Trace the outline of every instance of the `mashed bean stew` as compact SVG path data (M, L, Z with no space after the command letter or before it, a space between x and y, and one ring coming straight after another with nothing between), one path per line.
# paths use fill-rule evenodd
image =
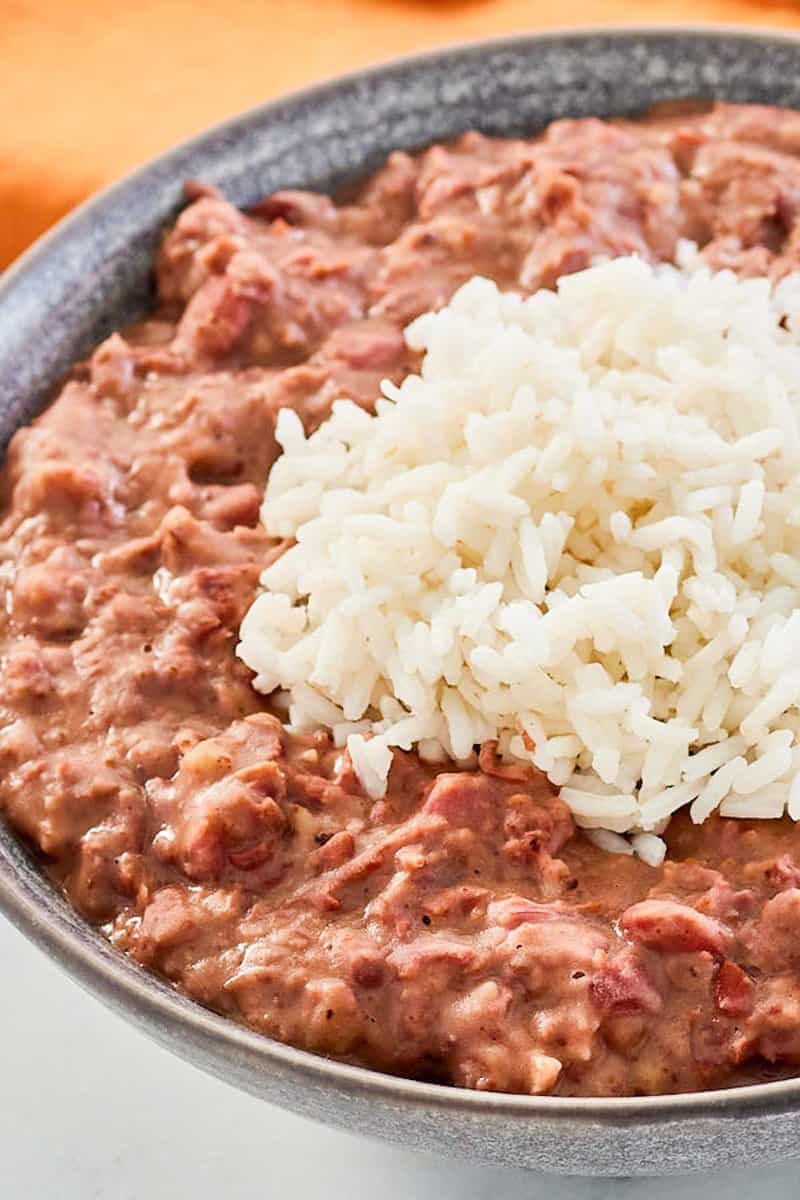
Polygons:
M74 906L124 952L205 1005L274 1038L321 1054L401 1075L483 1090L580 1097L661 1094L737 1084L800 1070L800 831L789 817L755 820L677 811L663 835L667 853L609 854L542 767L517 760L489 736L458 762L418 748L391 748L390 768L373 788L357 760L371 742L331 736L324 697L317 724L306 693L304 722L291 724L281 695L258 689L236 650L242 619L258 597L261 573L291 551L293 537L259 521L265 480L278 454L278 412L290 408L310 435L344 398L371 412L384 382L398 386L421 367L420 346L403 331L420 314L440 309L476 274L525 296L604 259L635 255L649 263L674 262L686 240L709 267L778 280L800 266L800 114L757 106L664 111L638 123L564 119L528 140L490 139L475 133L415 155L399 152L341 202L305 191L277 192L243 214L212 189L197 185L157 255L157 308L143 322L106 340L70 376L45 414L13 437L1 479L0 572L5 600L1 611L0 808L9 824L33 845ZM565 756L579 755L576 737L555 732ZM791 584L794 564L785 553L780 567Z

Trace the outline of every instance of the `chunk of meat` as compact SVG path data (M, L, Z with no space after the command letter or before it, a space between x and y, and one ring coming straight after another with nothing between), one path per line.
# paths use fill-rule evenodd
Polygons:
M792 887L777 894L764 905L759 919L750 926L746 935L753 961L761 968L775 972L800 966L800 889Z
M237 293L228 281L222 277L213 276L207 280L192 298L177 329L176 346L183 353L220 358L230 353L244 333L251 316L252 308L248 299Z
M209 739L192 746L185 754L173 781L152 779L147 789L161 828L153 847L165 860L178 862L191 880L217 880L234 870L249 872L257 869L264 878L275 878L283 868L282 848L291 828L287 805L286 775L279 763L284 736L275 719L256 715L232 730L225 739Z
M723 1013L732 1017L742 1017L750 1015L754 1006L755 987L752 980L737 963L726 959L720 967L715 986L715 998L718 1009Z
M531 922L552 921L559 920L562 914L554 905L537 903L524 897L518 896L512 896L503 900L494 902L489 907L487 915L490 922L501 926L506 929L514 929L523 924Z
M719 957L723 956L731 946L733 938L732 932L720 922L702 914L690 907L670 900L654 899L640 902L627 909L620 918L620 928L631 938L658 952L669 953L687 953L706 952Z
M406 975L415 976L428 970L434 965L440 964L460 970L474 966L479 956L475 948L466 943L442 937L416 938L412 943L399 946L390 953L387 960L397 971L401 978Z
M141 931L142 937L160 946L168 946L179 942L185 938L192 926L192 910L184 890L177 886L169 886L161 889L155 893L142 916Z
M648 976L645 966L638 955L624 949L608 961L591 979L591 990L594 998L600 1007L616 1014L644 1012L654 1014L660 1012L662 1007L662 996Z
M260 769L249 768L199 793L188 808L180 813L173 827L174 841L162 835L161 842L169 847L170 857L177 857L189 878L196 880L213 880L222 877L228 865L246 871L273 863L279 852L282 840L288 829L288 818L280 802L285 798L285 781L279 768L272 763L263 763Z
M438 775L424 806L424 811L434 816L442 817L452 826L465 826L488 836L500 821L500 806L498 793L487 778L478 775L464 773Z

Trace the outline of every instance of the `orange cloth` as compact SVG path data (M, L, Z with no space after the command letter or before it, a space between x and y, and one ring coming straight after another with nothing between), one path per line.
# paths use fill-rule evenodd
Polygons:
M57 218L96 189L179 140L231 114L307 82L394 55L455 41L547 27L626 22L723 21L800 28L800 4L795 0L635 0L427 0L121 0L0 0L0 269Z

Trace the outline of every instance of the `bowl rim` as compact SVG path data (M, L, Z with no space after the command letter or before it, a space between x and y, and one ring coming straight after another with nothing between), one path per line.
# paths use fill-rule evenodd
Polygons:
M281 1043L202 1006L112 948L99 932L73 910L44 875L30 888L7 855L0 852L0 910L21 932L91 994L149 1032L191 1062L195 1057L181 1045L212 1046L280 1067L295 1078L347 1094L445 1112L449 1110L522 1119L541 1118L556 1125L626 1127L633 1122L661 1125L690 1119L760 1117L800 1110L800 1077L707 1091L636 1097L557 1097L481 1091L418 1081L345 1063ZM450 59L469 59L508 48L535 47L546 43L604 37L626 41L649 35L677 39L699 36L746 42L800 44L800 31L767 26L704 21L585 24L439 44L423 51L394 56L302 86L251 106L178 142L96 192L44 233L0 274L0 303L7 301L22 279L72 238L73 232L133 186L144 182L152 172L193 149L257 121L267 121L282 108L323 99L338 88Z

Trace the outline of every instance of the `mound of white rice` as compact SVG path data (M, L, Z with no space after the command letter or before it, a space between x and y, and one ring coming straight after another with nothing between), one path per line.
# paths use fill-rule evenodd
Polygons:
M476 745L497 737L502 757L530 761L547 773L577 818L606 847L661 861L665 821L684 804L699 823L717 808L729 817L800 817L800 716L800 275L778 284L621 259L560 280L559 289L524 300L476 277L441 312L420 317L406 332L410 345L426 352L421 375L384 388L373 417L347 401L308 439L295 412L281 410L277 433L283 452L269 476L262 512L268 530L297 543L262 575L264 589L244 619L238 651L264 693L285 689L292 726L331 728L371 795L383 794L393 747L417 747L424 758L472 762Z

